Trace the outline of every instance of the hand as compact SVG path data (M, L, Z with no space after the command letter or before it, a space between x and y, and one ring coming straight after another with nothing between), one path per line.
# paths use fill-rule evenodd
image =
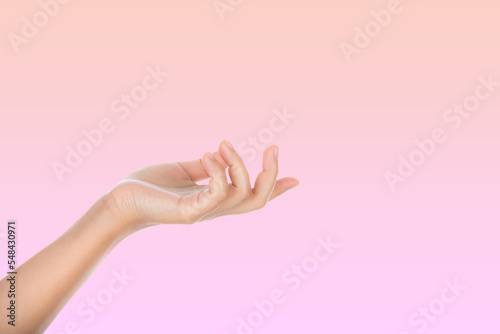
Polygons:
M157 224L173 224L177 223L190 224L197 222L209 220L220 216L240 214L260 209L273 199L299 184L298 180L293 178L284 178L276 181L278 173L278 146L268 147L263 154L263 170L256 179L254 188L251 187L248 172L242 159L228 141L223 141L219 147L219 151L214 154L208 152L200 159L194 161L160 164L139 169L128 176L113 189L109 194L107 202L112 211L121 217L134 230ZM195 182L210 178L209 185L199 185ZM226 167L232 183L228 183L226 172Z
M239 214L259 209L265 206L268 201L280 195L298 184L297 179L287 178L276 181L278 172L277 147L272 145L264 153L263 170L258 176L253 190L250 184L248 173L241 158L225 140L214 155L208 152L200 159L194 161L162 164L144 168L132 173L98 201L64 233L46 247L16 269L18 276L24 278L19 280L18 290L24 292L18 295L19 302L15 309L23 316L21 322L16 324L16 333L42 333L104 258L122 240L137 230L156 224L189 223L212 219L224 215ZM11 284L7 276L0 281L0 291L7 291ZM0 333L7 332L8 323L0 321ZM197 181L210 178L209 185L197 185ZM8 303L7 294L0 296L0 304ZM228 183L226 167L232 183ZM43 303L38 302L41 297Z

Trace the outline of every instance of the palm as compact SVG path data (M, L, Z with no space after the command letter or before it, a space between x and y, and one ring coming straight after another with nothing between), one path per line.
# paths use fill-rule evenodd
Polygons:
M143 217L151 216L151 213L156 213L151 218L155 216L160 216L159 222L165 223L182 222L189 220L189 214L199 210L198 206L201 201L200 196L203 192L208 189L208 185L199 185L190 179L190 177L178 163L168 163L157 165L149 166L136 171L129 175L124 181L134 188L132 192L134 201L137 205L138 214ZM161 219L163 210L166 218L170 218L168 222ZM180 216L171 217L173 212L179 213Z

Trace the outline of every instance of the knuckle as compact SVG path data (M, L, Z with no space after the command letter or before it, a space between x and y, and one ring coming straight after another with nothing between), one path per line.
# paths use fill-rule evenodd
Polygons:
M233 169L235 173L239 174L243 172L244 172L245 168L242 161L241 162L241 158L240 160L236 160L238 161L233 165Z

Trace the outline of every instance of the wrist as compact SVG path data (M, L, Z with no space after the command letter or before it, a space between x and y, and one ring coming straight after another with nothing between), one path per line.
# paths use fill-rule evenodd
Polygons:
M134 188L135 184L128 182L121 182L110 191L103 196L100 200L104 209L109 217L113 222L120 234L127 236L137 231L149 226L156 225L154 224L149 224L144 221L142 211L139 210L139 206L136 201L136 189Z
M97 219L96 220L101 222L102 225L105 226L107 231L111 237L118 239L122 239L136 231L136 221L124 210L118 206L117 207L116 199L110 191L104 195L94 204L93 209L95 209Z

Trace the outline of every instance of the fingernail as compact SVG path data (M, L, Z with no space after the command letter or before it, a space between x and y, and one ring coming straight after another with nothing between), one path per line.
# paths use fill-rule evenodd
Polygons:
M279 155L279 149L277 145L274 150L274 153L275 159L278 159Z
M235 151L234 147L232 145L229 141L229 140L226 139L225 142L228 147L232 150Z
M212 160L217 161L215 157L211 152L207 152L207 156Z

